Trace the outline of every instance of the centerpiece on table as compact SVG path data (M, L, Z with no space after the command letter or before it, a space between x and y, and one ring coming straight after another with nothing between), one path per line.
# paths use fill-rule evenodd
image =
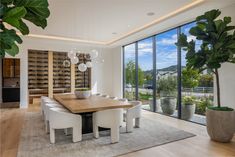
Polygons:
M79 99L86 99L90 97L91 95L91 89L89 88L79 88L77 89L76 89L74 93L75 93L76 97Z

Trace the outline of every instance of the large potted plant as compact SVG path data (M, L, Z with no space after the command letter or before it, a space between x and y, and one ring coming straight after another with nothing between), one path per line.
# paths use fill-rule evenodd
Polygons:
M159 93L161 98L160 99L160 105L162 110L164 114L169 115L170 115L174 114L176 107L177 102L176 95L177 84L176 77L172 76L167 76L169 77L159 79L158 82L157 90Z
M191 120L192 119L195 112L196 107L195 102L195 97L193 96L185 96L183 97L182 110L182 119L189 120Z
M234 109L227 107L221 107L220 94L219 69L224 62L228 62L235 63L235 26L229 26L229 23L231 23L231 17L225 17L222 19L217 19L221 13L219 10L211 10L200 16L196 17L196 26L191 28L189 32L191 35L196 37L196 39L202 42L200 47L197 51L195 48L195 40L187 41L187 37L185 34L181 34L176 44L181 47L187 52L186 57L187 63L187 67L195 69L199 69L201 71L208 69L214 73L216 79L217 99L217 106L208 107L206 111L207 131L211 139L215 141L223 142L227 142L231 141L234 133L235 127L235 118Z
M25 20L30 22L44 29L47 25L47 18L49 17L50 13L48 7L48 1L46 0L1 0L0 7L0 56L2 59L5 55L5 53L7 53L12 56L15 56L19 51L18 44L22 44L22 40L15 30L19 30L22 35L26 35L29 34L29 29L25 22ZM6 24L8 24L8 27L6 27Z

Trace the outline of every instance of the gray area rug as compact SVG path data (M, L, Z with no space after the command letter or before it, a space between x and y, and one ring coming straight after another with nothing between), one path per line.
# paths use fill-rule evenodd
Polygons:
M83 135L83 141L76 143L72 143L72 135L65 136L62 130L56 130L56 144L50 144L49 137L45 132L44 124L39 113L28 112L25 117L25 122L22 129L19 148L17 157L108 157L117 156L132 152L176 141L195 136L194 134L183 131L169 126L161 123L158 120L148 119L143 116L141 120L141 128L134 128L132 133L125 133L125 127L122 127L120 133L120 139L119 143L114 144L110 144L110 135L109 131L104 131L100 133L100 139L94 139L92 134L87 134Z

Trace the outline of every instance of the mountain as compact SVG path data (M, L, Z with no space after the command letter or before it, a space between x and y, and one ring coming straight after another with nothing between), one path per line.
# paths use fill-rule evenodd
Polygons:
M165 68L159 69L156 70L159 71L177 71L177 65L173 65ZM152 74L152 70L146 70L148 71L144 71L145 76L147 74ZM186 67L185 66L181 66L182 69Z

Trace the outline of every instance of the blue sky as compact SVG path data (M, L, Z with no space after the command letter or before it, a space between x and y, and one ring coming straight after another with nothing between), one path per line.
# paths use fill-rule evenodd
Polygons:
M168 67L177 64L177 46L176 48L175 44L177 41L177 31L178 30L174 29L161 34L160 34L156 36L156 41L157 61L157 69L160 69ZM142 70L151 70L153 65L153 61L152 42L152 38L148 38L146 39L138 42L138 58L139 66L140 66ZM125 63L126 63L131 60L135 60L135 49L134 44L125 47ZM195 37L192 36L188 34L189 29L195 25L195 23L191 23L182 27L182 33L185 33L188 37L188 41L195 40ZM185 66L186 62L185 58L186 54L185 52L182 52L182 65ZM198 44L201 42L195 42Z

